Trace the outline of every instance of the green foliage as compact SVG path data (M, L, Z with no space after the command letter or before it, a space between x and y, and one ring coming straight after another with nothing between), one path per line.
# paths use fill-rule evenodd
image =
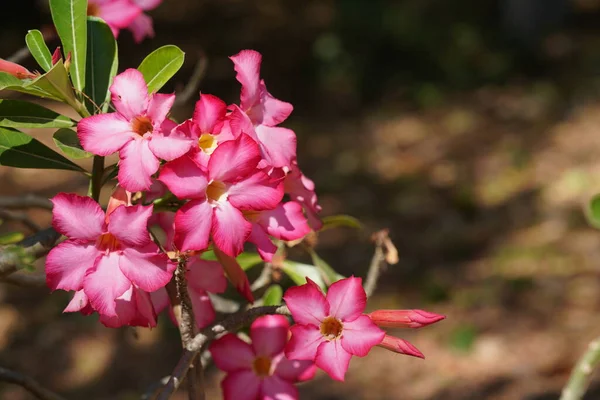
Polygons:
M320 287L325 290L327 287L321 273L315 266L301 263L289 260L284 260L282 268L283 272L297 285L302 285L306 283L306 279L307 277L316 283Z
M72 162L49 148L37 140L17 130L6 128L0 128L0 165L22 168L47 169L57 169L79 171L84 171L82 168Z
M156 50L147 56L137 68L142 73L147 84L149 93L154 93L161 89L167 81L173 77L183 64L185 56L184 52L176 46L172 45L167 45Z
M75 109L79 110L81 106L77 100L69 79L67 71L63 62L59 61L48 72L22 87L25 89L32 87L43 92L47 93L50 97L68 104Z
M589 223L595 228L600 229L600 194L596 194L590 201L586 210L586 215Z
M12 75L4 72L0 72L0 91L5 90L12 90L21 92L29 94L40 97L50 98L54 99L54 97L48 93L38 88L33 87L30 85L32 81L28 80L21 80Z
M31 103L25 101L15 100L0 99L0 127L28 128L63 128L75 126L75 122L69 118L37 104Z
M86 76L85 94L97 105L95 106L86 98L86 104L89 111L93 114L99 111L106 112L109 105L109 88L115 75L116 75L118 66L118 60L117 45L113 33L107 24L102 20L96 17L88 17L87 24L87 53ZM96 106L101 108L101 110L97 110Z
M93 154L85 151L82 147L79 140L77 134L73 130L64 128L60 129L54 134L53 139L56 145L62 150L64 154L73 159L80 159L89 158L93 156Z
M37 61L41 68L45 71L49 71L52 67L52 55L45 42L42 33L38 30L30 30L27 34L25 38L27 46L35 60Z
M478 333L475 327L468 325L464 325L456 328L450 335L450 346L456 350L463 352L469 352L472 348L477 338Z
M336 215L325 217L323 219L323 225L320 231L324 231L328 229L340 227L347 227L357 229L362 229L363 227L359 220L356 218L348 215L344 215L340 214L341 215Z
M236 260L242 269L245 271L263 262L259 254L248 252L244 252L236 257ZM215 255L214 251L210 250L202 253L201 258L207 260L216 261L217 259L216 255Z
M88 0L50 0L50 8L54 24L62 43L64 54L67 55L71 53L71 68L70 73L74 87L79 91L83 91L85 87L85 80L87 36L87 14Z
M24 234L20 232L10 232L0 235L0 245L4 245L13 244L17 243L21 241L25 238Z
M344 278L344 276L338 273L324 260L312 249L309 249L309 252L312 258L314 264L318 269L322 276L324 281L328 286L337 281Z
M263 302L265 306L274 306L282 304L283 291L280 285L276 284L272 284L266 291L263 297Z

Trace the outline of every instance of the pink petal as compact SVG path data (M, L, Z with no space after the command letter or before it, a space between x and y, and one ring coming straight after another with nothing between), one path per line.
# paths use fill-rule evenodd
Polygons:
M131 285L124 293L115 300L115 315L100 315L100 322L110 328L118 328L129 324L135 318L136 310L135 299L133 293L134 288Z
M155 131L151 136L149 145L151 150L156 157L169 161L173 160L182 156L188 152L195 143L189 133L189 129L186 129L185 125L191 123L190 119L185 121L185 122L174 129L170 131L158 132Z
M80 291L76 291L72 299L67 306L62 312L80 312L84 315L91 315L94 311L92 307L89 304L88 298L83 290L78 290Z
M150 294L144 291L134 287L134 295L136 307L136 315L130 323L130 325L134 326L151 327L156 327L157 323L157 319L156 312L154 309Z
M115 299L119 297L131 287L131 283L121 271L119 267L119 256L115 251L102 256L96 260L95 268L87 272L83 282L83 288L93 308L100 314L110 317L117 316Z
M395 337L389 335L385 335L384 339L378 346L386 349L396 353L403 354L415 357L425 359L424 355L413 345L409 342L405 340Z
M169 298L167 292L165 288L162 288L157 291L150 293L151 301L156 313L162 312L170 303Z
M319 287L311 280L308 277L306 284L289 288L286 292L283 298L290 311L295 322L298 324L306 325L311 324L318 327L325 318L330 315L330 306Z
M445 319L445 316L417 309L418 310L376 310L368 315L371 320L378 326L383 327L408 328L420 328L437 322Z
M285 348L285 356L291 360L305 360L314 361L317 354L317 349L321 343L325 342L325 338L321 333L318 327L314 325L303 325L295 324L290 329L292 336Z
M163 0L133 0L133 1L136 5L144 10L148 11L153 9L160 5Z
M123 206L117 208L111 213L108 225L108 231L116 237L121 242L129 246L134 246L138 247L148 245L151 241L148 229L148 222L153 210L153 206L136 205L127 207Z
M166 185L173 194L180 198L200 199L204 199L206 190L208 183L206 175L198 165L188 157L184 156L179 158L164 165L161 171L158 179Z
M76 291L82 289L85 274L88 270L93 268L95 261L101 254L93 243L85 243L72 240L67 240L52 249L48 255L45 262L46 280L47 286L52 290L62 289L67 291L74 290Z
M131 120L136 117L144 114L148 108L149 98L147 85L143 77L142 73L135 69L130 68L115 77L113 83L110 88L111 96L112 101L117 111L127 119Z
M204 260L198 257L190 257L188 261L188 270L186 274L189 286L195 289L208 291L214 293L221 293L225 291L227 286L227 281L222 266L216 261L212 261Z
M276 207L283 198L283 187L280 182L272 181L270 177L261 171L257 171L246 178L235 183L229 187L227 191L229 202L235 207L241 210L248 210L259 211L272 209Z
M107 156L112 154L118 151L137 135L132 131L131 124L124 117L117 113L110 113L96 115L82 119L78 124L77 129L77 133L83 149L96 155Z
M266 315L258 318L252 323L250 330L250 336L252 340L252 344L254 351L257 356L264 356L272 358L283 351L288 337L289 323L286 317L279 315Z
M277 376L269 376L262 381L261 400L298 400L298 391L294 385L287 381L282 379Z
M149 245L141 249L125 248L119 262L120 269L125 276L141 289L145 291L152 292L164 287L171 279L175 266L173 263L169 263L166 255L158 252L158 248L154 243L150 243Z
M178 210L175 219L175 234L174 241L177 248L182 251L193 250L202 251L209 247L208 246L213 216L213 208L204 200L192 200Z
M221 384L223 391L223 396L224 400L255 400L259 399L261 384L261 379L255 375L252 371L243 370L228 374Z
M275 209L267 211L263 211L260 215L259 223L266 228L267 232L276 238L288 241L300 239L310 232L310 228L303 213L302 207L298 202L291 201L284 204L279 204Z
M50 200L53 204L52 226L60 233L70 238L85 240L94 240L103 233L104 213L97 202L90 198L73 194L64 193L60 193Z
M215 311L212 305L212 303L206 291L191 289L190 287L189 294L194 314L196 325L200 330L208 326L214 321L215 317Z
M253 140L258 141L258 138L254 130L254 125L252 121L248 115L241 109L235 105L230 105L231 113L227 117L229 128L231 130L231 134L235 137L237 137L243 133L249 135Z
M277 362L274 374L289 382L299 382L313 379L316 372L316 366L311 360L290 360L282 354L277 360Z
M134 192L147 190L151 187L152 181L151 176L156 173L160 165L159 161L150 149L148 140L142 139L137 139L128 143L120 152L120 157L118 178L119 184L129 191Z
M327 373L335 380L344 381L346 371L347 371L352 355L343 348L339 340L324 341L319 347L317 351L317 355L315 361L316 365Z
M216 366L220 369L226 372L232 372L246 370L251 370L255 355L250 345L243 341L233 334L230 333L212 342L208 348L212 356Z
M242 50L241 52L229 58L234 62L234 68L237 73L236 78L242 85L241 94L241 106L244 111L246 111L260 101L260 80L259 76L260 72L260 67L262 58L261 54L253 50Z
M208 94L202 94L196 104L192 120L198 126L201 133L218 134L223 124L227 110L227 106L225 102L218 97Z
M155 33L153 27L153 22L151 17L141 12L128 26L133 35L135 43L141 43L145 37L154 37Z
M174 228L175 212L161 212L153 214L149 221L149 224L151 227L157 225L164 231L166 237L164 241L164 247L167 251L171 251L175 250L173 240L175 232Z
M362 286L362 278L352 277L340 280L332 284L329 288L327 294L327 300L330 305L330 314L344 322L352 321L359 317L366 307L366 294Z
M263 94L262 99L263 115L262 124L268 126L274 126L279 124L286 120L293 110L292 104L277 99L267 92L263 82Z
M277 247L273 243L271 239L262 227L255 223L252 223L252 230L250 236L248 237L248 241L254 244L257 248L259 254L264 261L270 262L277 250Z
M321 210L315 191L315 187L314 182L301 173L296 164L295 164L292 170L285 179L285 192L289 194L291 199L302 204L307 214L309 224L313 230L317 231L321 229L322 223L318 215Z
M125 190L124 188L117 184L114 190L109 199L106 212L105 220L108 224L109 217L115 209L121 206L131 206L132 202L131 197L132 197L132 193Z
M214 216L212 222L212 237L216 247L217 247L229 256L235 257L242 252L244 243L250 234L252 229L252 224L247 221L239 210L226 201L218 204L214 209Z
M130 25L133 20L140 14L141 10L130 2L129 0L113 0L113 1L104 3L100 7L99 17L105 20L108 25L121 29L125 28Z
M362 315L351 322L344 322L343 333L341 340L342 347L351 354L361 357L363 357L367 355L372 347L381 343L385 335L385 332L379 328L371 321L369 317L365 315Z
M261 158L258 146L256 142L246 135L242 134L235 140L224 142L217 147L211 156L208 164L209 176L209 180L215 180L225 182L235 182L240 180L247 176L255 170L257 165Z
M175 94L166 94L154 93L150 98L148 107L147 111L147 115L151 120L155 129L156 130L160 129L161 125L165 120L168 114L172 107L175 100Z
M292 166L292 161L296 156L296 135L292 130L281 127L271 127L264 125L260 125L255 127L256 134L262 146L263 154L270 165L277 168Z
M217 248L213 248L216 256L223 268L228 278L239 293L243 295L250 303L254 302L253 294L250 288L248 277L235 258L227 255Z

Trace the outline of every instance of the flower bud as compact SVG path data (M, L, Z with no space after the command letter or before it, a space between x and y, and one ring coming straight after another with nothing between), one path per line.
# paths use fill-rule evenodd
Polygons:
M381 327L404 328L420 328L437 322L445 318L445 316L421 310L376 310L368 315L375 324Z
M18 64L2 59L0 59L0 72L5 72L18 78L19 79L35 79L37 76L22 66Z
M407 341L390 335L386 335L383 340L378 346L386 349L396 353L402 354L424 359L424 355L413 345Z
M58 46L52 55L51 62L52 60L52 65L54 65L56 64L62 59L61 48L62 47Z

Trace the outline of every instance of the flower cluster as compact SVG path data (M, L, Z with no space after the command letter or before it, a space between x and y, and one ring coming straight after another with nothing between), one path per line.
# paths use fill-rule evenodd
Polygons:
M93 16L97 16L103 19L109 26L113 32L114 36L117 37L121 29L128 29L132 32L135 42L140 43L145 37L154 37L154 31L151 17L144 13L144 11L149 11L157 7L163 0L89 0L87 14Z

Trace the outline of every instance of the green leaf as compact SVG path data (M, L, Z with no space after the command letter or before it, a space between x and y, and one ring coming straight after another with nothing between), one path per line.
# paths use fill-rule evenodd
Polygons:
M51 128L72 127L76 123L69 118L37 104L31 103L25 101L0 99L0 126L5 127L13 127L17 128L21 127L32 128Z
M283 291L280 285L276 284L272 284L266 291L263 297L263 302L265 306L274 306L282 304Z
M320 231L324 231L328 229L339 227L347 227L357 229L362 229L363 227L359 220L357 218L347 215L336 215L323 218L323 225Z
M264 262L258 254L248 252L244 252L236 257L238 263L244 271L245 271L259 264ZM207 260L216 261L218 260L213 250L210 250L202 253L201 258Z
M73 89L69 80L67 72L63 62L59 61L48 72L34 80L24 85L24 89L32 88L47 93L57 100L65 102L75 109L79 109L80 105L75 96Z
M185 53L175 45L166 45L156 50L147 56L137 68L142 73L147 84L149 93L157 92L182 66L185 58Z
M81 146L79 139L77 135L73 130L64 128L60 129L54 134L53 139L56 145L62 150L64 154L73 159L78 159L89 158L94 155L85 151Z
M0 72L0 90L16 88L23 86L24 82L21 80L12 75L5 72Z
M39 30L30 30L25 38L27 46L35 60L37 61L41 68L45 71L49 71L52 67L52 56L46 44L42 34Z
M0 245L4 245L13 244L17 243L21 241L25 238L24 234L20 232L10 232L0 235Z
M21 80L7 73L0 72L0 91L5 90L11 90L20 92L25 93L39 97L45 98L49 98L61 101L48 93L38 88L26 88L24 85L31 83L31 80Z
M109 88L115 75L116 75L118 66L117 45L113 34L109 26L102 20L96 17L88 17L87 26L88 33L87 42L86 84L85 91L86 95L94 102L96 106L86 99L86 104L88 109L91 113L95 113L99 110L95 107L101 107L102 112L106 112L108 108Z
M318 268L322 275L325 282L328 286L337 281L344 278L344 276L336 272L326 261L319 257L317 253L313 249L309 249L309 252L313 261L314 265Z
M313 281L322 289L325 290L327 286L324 281L321 273L315 266L301 263L289 260L284 260L282 267L283 272L290 277L293 282L298 285L302 285L306 283L306 277L310 278Z
M35 139L19 131L6 128L0 128L0 165L21 168L50 169L55 169L70 170L84 172L82 168L72 162L54 151Z
M595 228L600 229L600 194L596 194L590 201L587 208L586 213L587 218L589 223Z
M86 52L87 42L87 14L88 0L50 0L50 8L54 24L62 43L64 54L67 55L71 52L71 62L70 73L74 87L79 91L83 91L85 87Z

